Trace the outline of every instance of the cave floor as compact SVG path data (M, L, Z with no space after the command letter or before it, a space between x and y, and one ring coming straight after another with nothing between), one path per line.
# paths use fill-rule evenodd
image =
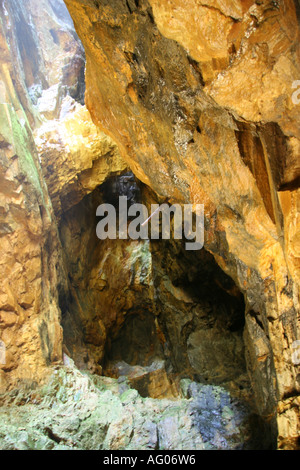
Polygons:
M34 390L17 390L0 396L0 450L241 450L252 450L264 445L261 436L256 435L257 429L255 418L247 408L220 386L201 385L186 379L181 381L182 398L169 399L142 398L137 391L131 388L125 377L117 379L102 377L78 370L71 359L67 366L54 366L52 375L46 385Z

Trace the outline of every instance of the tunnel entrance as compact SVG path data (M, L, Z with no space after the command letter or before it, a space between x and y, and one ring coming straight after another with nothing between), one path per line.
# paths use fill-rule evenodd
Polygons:
M224 389L229 393L251 436L255 435L260 443L265 427L256 413L254 399L247 371L243 338L245 307L243 296L232 280L217 265L212 255L205 250L190 252L185 250L185 240L99 240L96 235L96 208L103 203L118 204L118 196L127 194L132 203L142 201L145 205L155 202L155 196L128 172L112 177L64 214L60 226L60 236L65 251L67 268L69 275L69 297L63 297L63 324L65 353L72 358L79 369L117 380L119 387L129 387L137 390L141 397L147 398L179 400L192 397L197 401L203 392L215 394ZM219 425L224 426L223 409L218 403Z
M148 368L158 363L173 384L175 378L188 377L204 383L226 384L240 390L247 390L247 377L244 353L243 335L245 307L243 297L233 282L217 265L212 255L205 251L189 252L185 250L184 240L98 240L96 234L96 208L104 202L118 206L118 195L127 195L131 204L136 202L153 203L154 195L149 196L149 190L139 183L130 172L109 179L80 203L64 214L60 228L61 239L65 249L69 276L71 299L67 309L65 298L63 308L63 322L66 348L81 368L89 367L98 373L117 376L125 364L131 367Z

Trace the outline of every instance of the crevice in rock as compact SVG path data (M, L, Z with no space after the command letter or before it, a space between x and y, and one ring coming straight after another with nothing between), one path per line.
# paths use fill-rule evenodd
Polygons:
M236 122L240 131L236 131L236 135L241 157L252 173L255 179L266 209L268 214L275 225L276 225L279 239L283 242L283 235L284 227L282 211L277 192L287 186L284 180L287 176L286 173L287 145L286 140L279 128L276 124L269 123L264 126L256 126L253 124L243 122Z
M52 428L46 427L45 430L46 435L53 441L58 444L62 442L63 440L64 439L60 437L55 434L51 429Z
M30 25L28 25L21 11L20 12L20 17L19 21L16 25L16 37L18 45L25 74L25 80L28 89L35 83L39 82L42 78L40 73L40 69L41 59L37 46L37 41L35 41Z

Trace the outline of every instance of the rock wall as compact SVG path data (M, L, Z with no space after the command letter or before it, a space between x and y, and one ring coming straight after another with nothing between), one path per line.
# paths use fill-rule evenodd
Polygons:
M299 366L293 362L293 346L299 335L299 247L296 233L298 220L295 213L299 198L298 182L299 176L299 108L292 101L292 83L299 78L299 26L294 1L230 2L157 2L153 0L120 1L65 0L86 51L87 62L86 77L87 83L86 102L95 124L115 140L124 159L138 178L153 189L163 200L168 197L172 203L205 203L206 229L206 249L213 254L220 267L233 278L245 297L246 307L245 337L248 367L256 394L259 412L266 417L277 416L280 447L297 443L297 408L299 389Z
M184 398L180 400L157 400L150 398L142 398L127 382L80 372L71 360L63 367L57 367L46 386L32 391L21 391L7 395L4 402L1 396L0 421L0 450L83 450L130 451L145 450L152 451L239 450L266 449L265 439L258 422L249 417L249 411L237 401L222 387L197 384L187 380L182 382Z
M296 4L292 1L229 1L65 0L84 50L62 0L3 0L0 5L0 92L1 100L0 167L1 276L0 303L0 346L5 344L5 363L0 364L0 390L34 387L71 356L79 368L114 377L103 381L113 387L128 381L139 393L139 397L130 390L133 404L145 397L174 399L184 395L181 378L189 379L185 392L207 409L207 423L197 411L191 428L195 434L186 445L222 448L217 424L210 436L207 424L216 410L229 441L223 425L231 416L227 392L219 401L219 386L226 387L232 396L248 405L245 431L238 410L235 422L240 434L230 447L250 446L254 427L259 425L258 442L265 432L264 447L297 448L299 432L299 357L296 342L299 338L299 106L292 101L293 81L300 79L299 32ZM100 243L96 236L96 205L112 197L113 204L120 191L147 204L163 202L205 204L205 249L190 256L178 242L145 242L117 240ZM105 448L131 448L132 428L124 430L112 416L110 432L97 437ZM175 435L168 444L169 417L160 419L165 409L149 401L159 415L150 426L166 448L183 445ZM44 427L38 437L51 449L53 433ZM60 442L71 442L62 422L56 421ZM71 392L84 378L72 368ZM78 448L88 447L83 430L77 437L75 430ZM121 427L127 437L124 442L115 442ZM109 397L120 409L121 403L118 390L118 398ZM4 441L4 448L19 445ZM93 399L103 401L97 390ZM183 415L190 405L182 403ZM198 442L197 429L205 439ZM136 177L137 191L131 186ZM94 425L87 421L87 431Z
M75 32L71 18L63 1L19 2L13 0L1 2L1 159L1 271L0 338L6 352L0 366L1 376L1 391L24 384L40 383L50 374L49 365L62 362L63 330L61 325L63 300L68 298L69 288L68 275L58 227L58 223L62 214L102 183L109 174L123 171L127 166L121 160L115 144L95 127L86 108L82 104L85 86L84 73L85 63L84 50Z
M23 76L18 73L20 65L17 59L19 51L13 40L11 19L19 20L10 15L2 1L0 9L1 69L0 75L1 93L1 102L0 106L1 118L0 150L1 180L0 188L1 202L1 273L0 322L1 340L5 346L5 357L0 366L0 384L1 392L13 383L26 385L43 379L46 374L49 364L62 359L62 330L60 322L61 315L58 303L58 285L64 286L63 267L61 263L61 247L51 201L42 173L29 119L36 115L28 100L27 88L23 88ZM7 8L15 7L12 2Z

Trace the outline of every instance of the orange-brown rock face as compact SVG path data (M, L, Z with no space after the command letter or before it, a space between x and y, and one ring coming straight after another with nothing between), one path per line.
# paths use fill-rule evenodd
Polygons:
M5 353L0 365L0 388L2 393L12 382L25 385L42 380L47 373L49 363L61 360L62 354L62 330L60 322L60 310L58 304L58 285L64 286L63 269L60 261L61 249L51 202L43 178L28 118L22 105L18 94L20 90L16 84L15 76L14 47L8 48L5 37L7 24L1 23L0 35L1 41L0 81L1 85L1 102L0 106L1 120L0 149L1 156L0 197L1 241L0 256L1 260L0 273L1 280L0 295L0 329L1 341L5 348ZM6 19L1 8L1 19ZM26 95L23 89L24 100Z
M104 158L97 166L97 159L112 151L113 145L107 142L100 143L100 134L91 121L85 107L81 105L84 94L84 75L85 61L83 48L75 33L72 21L63 2L41 1L17 2L13 1L1 3L0 12L1 28L0 32L1 54L0 87L1 105L0 158L1 172L0 183L1 205L1 273L0 312L0 339L4 352L1 358L0 371L0 384L1 392L19 385L31 386L45 379L49 372L49 365L62 361L63 330L61 324L61 300L67 296L68 287L56 217L60 215L60 196L68 199L74 190L69 205L73 204L97 184L92 182L93 171L104 178L107 171L107 162ZM49 155L43 159L42 138L47 138L54 160L49 162ZM61 127L65 142L58 133L58 119L63 119L68 116L66 128ZM63 174L50 177L52 171L60 167L65 169ZM79 157L90 146L84 165ZM50 145L51 131L57 138L54 147ZM76 141L76 125L81 127L82 132ZM77 109L77 120L72 123L71 114ZM70 155L70 163L63 168L63 163ZM40 127L39 139L32 133ZM83 172L82 185L76 176ZM53 180L62 182L53 189ZM87 146L83 139L89 138ZM46 135L44 126L48 126ZM76 165L74 159L80 160Z
M1 209L1 253L0 336L1 346L5 348L0 366L1 392L15 386L21 381L28 385L43 380L48 373L50 364L62 361L63 332L61 322L61 308L68 295L68 273L65 268L57 222L63 213L78 203L98 186L112 173L118 174L128 167L121 159L116 145L94 125L86 108L81 104L84 90L84 53L83 48L75 33L72 21L62 0L53 2L46 0L41 3L32 0L28 2L4 2L0 9L1 31L0 110L1 114L0 155L1 174L0 179Z
M244 294L246 303L246 318L245 337L248 367L252 380L259 412L266 417L277 416L279 447L294 447L299 431L297 404L299 389L299 365L295 359L295 342L299 337L299 225L297 215L299 204L299 123L300 107L293 99L293 83L300 79L299 34L296 5L292 0L278 1L239 1L197 2L142 0L113 1L65 0L85 49L87 60L87 85L86 102L95 124L112 137L119 147L120 152L138 178L149 186L162 198L169 198L172 202L205 204L206 228L206 249L212 253L222 269L232 277Z

